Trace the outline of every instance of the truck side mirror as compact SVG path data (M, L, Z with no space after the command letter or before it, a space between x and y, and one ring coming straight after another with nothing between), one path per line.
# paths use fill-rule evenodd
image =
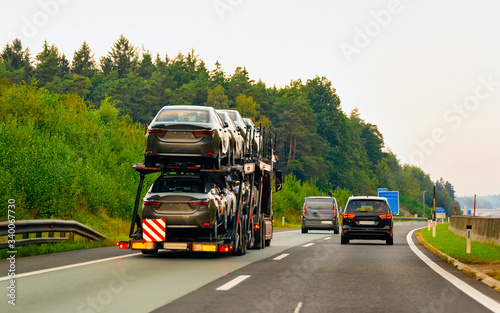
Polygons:
M276 191L280 191L282 188L282 171L280 170L276 170Z

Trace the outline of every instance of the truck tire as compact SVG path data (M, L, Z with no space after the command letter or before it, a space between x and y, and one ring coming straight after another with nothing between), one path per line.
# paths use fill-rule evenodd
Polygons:
M145 255L152 255L157 254L158 250L159 249L155 249L151 250L141 250L141 253Z
M339 234L339 226L335 226L337 227L334 227L334 234Z
M237 224L237 230L236 232L238 237L238 241L236 244L237 247L235 253L234 251L234 255L239 256L241 256L245 254L246 252L246 242L245 237L242 232L241 224L239 221Z

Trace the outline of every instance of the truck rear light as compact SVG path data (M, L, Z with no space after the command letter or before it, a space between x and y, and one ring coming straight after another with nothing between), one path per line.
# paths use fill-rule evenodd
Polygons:
M351 219L355 218L355 214L351 213L344 213L343 216L344 219Z
M143 204L146 205L160 205L163 203L159 201L144 201Z
M232 248L231 246L227 245L220 245L218 251L223 253L230 252L230 251Z
M166 130L160 129L148 129L148 133L157 133L162 134L166 133Z
M390 214L381 214L378 216L382 219L391 219L392 217L392 215Z
M214 134L214 130L204 130L200 131L193 131L193 134L198 135L208 135L212 136Z
M121 242L117 242L116 244L119 248L120 249L128 249L130 248L128 242L120 241Z
M202 226L208 226L211 224L207 222L206 222L202 224L204 225Z
M196 200L194 201L190 201L189 204L191 206L208 206L210 202L209 200Z
M259 224L255 224L253 227L254 229L259 230L260 229L260 225Z
M150 241L146 241L148 242L145 242L145 248L148 250L153 250L154 248L154 243Z
M217 252L217 245L213 244L193 244L192 246L192 250L194 251L205 252Z

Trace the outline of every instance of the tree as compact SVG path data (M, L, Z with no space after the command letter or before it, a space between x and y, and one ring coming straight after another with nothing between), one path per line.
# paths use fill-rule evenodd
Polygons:
M23 50L22 42L18 37L12 41L12 44L7 44L4 48L1 54L1 56L7 71L19 71L19 73L23 73L22 78L23 80L28 81L29 76L33 68L31 62L30 52L28 48Z
M213 89L209 89L208 92L206 105L209 106L213 107L217 109L229 109L230 105L230 101L228 101L228 97L224 94L224 88L220 85L216 85Z
M115 69L118 73L118 77L121 78L125 77L132 69L132 65L137 61L137 50L134 46L130 44L129 40L122 34L115 43L112 48L111 52L109 52L107 56L101 58L100 62L102 70L105 74L108 74Z
M96 64L94 58L94 54L91 54L91 50L85 40L82 45L78 51L75 51L70 71L71 73L86 77L91 77L95 74L96 70Z
M43 46L43 50L36 57L37 63L36 67L33 72L33 77L37 79L39 86L45 86L49 82L50 82L57 76L61 78L69 72L68 64L69 64L64 54L59 56L59 52L57 48L54 44L49 46L45 39Z

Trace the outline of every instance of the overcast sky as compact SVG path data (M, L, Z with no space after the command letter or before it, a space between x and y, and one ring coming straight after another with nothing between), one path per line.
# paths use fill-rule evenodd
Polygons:
M107 52L122 33L132 44L156 54L174 56L180 51L186 54L193 47L211 71L218 59L227 74L232 74L237 66L246 66L251 79L282 87L299 78L304 81L317 75L328 77L341 99L343 110L348 114L357 107L363 119L378 126L384 137L386 147L394 152L402 162L420 166L434 181L442 177L453 184L458 196L500 194L500 1L449 0L445 1L383 0L350 1L344 0L183 0L141 1L111 0L0 0L0 42L2 47L16 37L22 38L23 45L29 47L33 56L40 52L44 40L56 45L71 60L85 39L95 54L96 60Z

